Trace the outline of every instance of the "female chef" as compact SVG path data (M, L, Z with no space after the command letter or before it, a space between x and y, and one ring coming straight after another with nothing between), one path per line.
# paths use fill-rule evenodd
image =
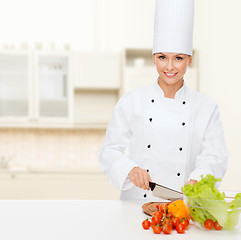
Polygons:
M104 144L99 153L99 159L101 167L113 185L121 190L121 199L138 199L159 200L152 196L149 186L149 180L174 189L180 191L184 184L194 184L199 181L202 175L211 174L217 177L223 177L226 171L228 154L225 143L219 111L216 103L208 97L188 88L184 81L184 74L192 62L193 12L194 8L193 0L156 0L156 7L153 52L153 60L159 76L153 85L136 89L128 92L121 97L115 108L107 129ZM129 146L129 154L125 152Z

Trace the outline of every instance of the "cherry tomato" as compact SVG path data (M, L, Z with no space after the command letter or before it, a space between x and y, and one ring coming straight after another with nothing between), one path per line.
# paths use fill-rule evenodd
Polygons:
M168 224L164 224L163 227L163 233L166 234L170 234L172 231L172 226Z
M172 219L173 218L173 214L171 213L167 213L166 216L167 218Z
M166 217L163 221L163 225L167 224L168 225L172 226L172 220L171 220L167 218Z
M209 219L207 219L204 223L204 227L208 230L212 230L214 228L214 224L213 220Z
M186 228L185 227L183 224L178 224L176 227L176 229L177 233L181 233L179 234L185 233Z
M223 227L219 225L218 221L215 221L214 224L214 228L217 230L221 230Z
M160 216L161 220L163 216L163 215L160 211L156 211L153 215L154 216Z
M156 207L159 211L160 204L157 204Z
M187 228L189 224L189 221L186 219L182 219L181 218L180 223L184 225L185 228Z
M152 228L154 233L156 234L160 234L162 230L161 226L155 225L156 226L152 226L154 227Z
M142 227L145 229L149 229L151 225L150 221L147 219L142 222Z
M161 204L159 208L159 211L163 212L161 213L166 213L167 211L167 209L168 205L166 204Z
M180 219L178 217L174 217L172 220L172 224L173 228L174 228L178 227L176 226L180 224Z
M161 223L162 217L159 215L153 215L152 219L151 220L151 221L153 225L157 225L157 224Z

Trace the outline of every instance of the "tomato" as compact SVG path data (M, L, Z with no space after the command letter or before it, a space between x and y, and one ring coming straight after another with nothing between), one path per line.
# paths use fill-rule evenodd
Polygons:
M151 220L151 221L153 225L157 225L157 224L161 223L162 217L163 216L157 215L153 215L152 219Z
M147 219L142 222L142 227L145 229L149 229L151 225L150 221Z
M157 207L156 208L159 210L160 204L159 204L155 206Z
M172 224L173 228L174 228L178 227L176 226L180 224L180 219L178 217L174 217L172 220Z
M172 226L168 224L164 224L163 227L163 233L166 234L170 234L172 231Z
M221 230L223 227L219 225L218 221L215 221L214 224L214 228L217 230Z
M186 219L182 219L181 218L180 223L184 225L185 228L187 228L189 224L189 221Z
M159 211L163 212L161 213L166 213L167 211L168 205L166 204L161 204L159 207Z
M167 218L172 219L174 217L172 213L167 213L166 216Z
M176 227L176 229L177 233L181 233L179 234L185 233L186 228L185 227L183 224L178 224Z
M163 221L163 225L166 225L164 224L172 226L172 220L171 220L167 218L166 217Z
M209 219L207 219L204 223L204 227L208 230L212 230L214 228L214 224L213 220Z
M163 215L160 211L156 211L153 215L154 216L160 216L161 220L163 216Z
M156 234L160 234L162 230L161 226L155 225L156 226L152 226L154 227L152 228L154 233Z

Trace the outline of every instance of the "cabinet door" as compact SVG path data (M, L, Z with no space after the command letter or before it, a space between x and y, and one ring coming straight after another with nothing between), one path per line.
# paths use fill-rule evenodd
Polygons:
M76 52L74 56L74 65L75 69L74 76L74 88L87 88L118 89L120 85L121 71L121 55L112 53L80 53Z
M119 191L112 186L105 175L101 173L82 173L78 174L44 174L40 176L39 183L40 199L82 199L97 200L106 199L115 200L119 199L119 195L120 195Z
M14 118L14 120L22 118L26 118L29 116L31 109L30 101L31 95L31 84L30 79L32 71L31 62L31 58L30 54L23 52L1 52L0 55L0 115L1 119L8 118Z
M39 121L40 120L45 118L52 119L57 118L61 119L65 119L69 118L70 112L70 100L71 96L70 85L70 56L67 54L54 54L43 53L35 55L36 70L35 75L35 104L35 114Z
M30 174L10 173L1 173L0 176L0 199L18 200L19 199L36 199L37 197L37 190L35 182L35 178Z

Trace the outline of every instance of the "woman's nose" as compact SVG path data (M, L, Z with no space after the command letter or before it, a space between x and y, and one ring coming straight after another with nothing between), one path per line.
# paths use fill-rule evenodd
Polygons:
M172 60L169 60L167 66L167 70L169 71L173 70L174 66Z

